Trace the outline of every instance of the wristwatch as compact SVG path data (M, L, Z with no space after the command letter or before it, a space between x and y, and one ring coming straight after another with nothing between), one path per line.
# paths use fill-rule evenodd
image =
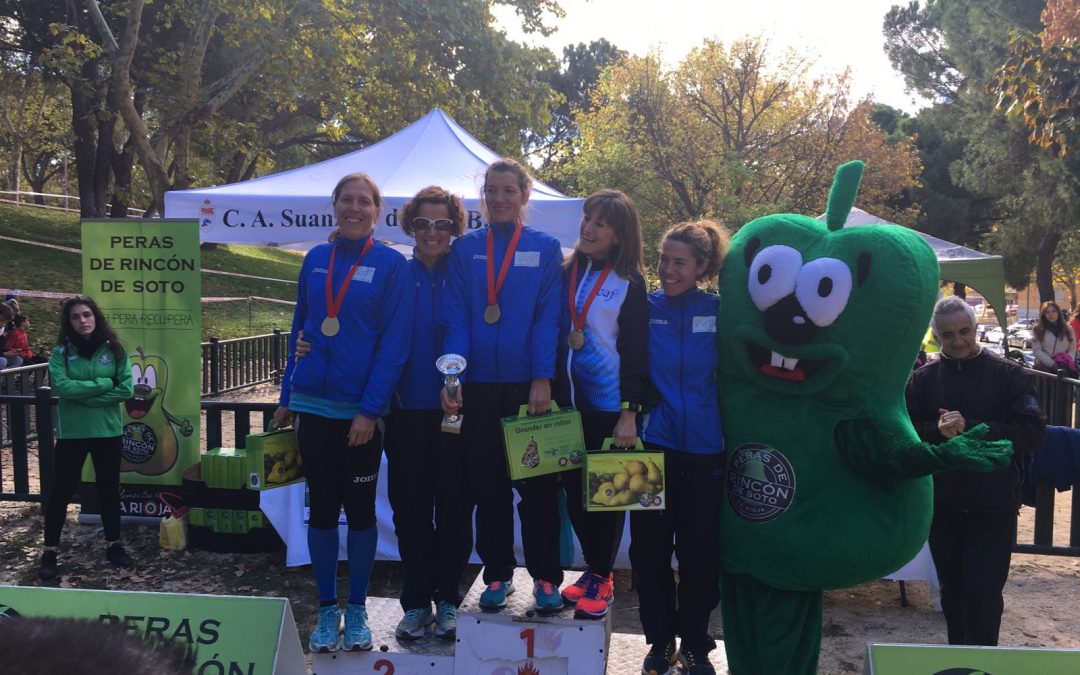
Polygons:
M640 403L624 401L621 404L621 409L630 411L636 413L640 413L643 407Z

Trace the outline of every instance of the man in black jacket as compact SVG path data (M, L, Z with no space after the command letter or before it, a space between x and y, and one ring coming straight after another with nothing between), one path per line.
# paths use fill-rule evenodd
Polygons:
M1021 465L1043 438L1045 424L1030 374L1020 366L980 348L976 340L976 323L973 311L964 300L949 296L936 303L930 325L941 346L941 358L913 372L906 391L907 409L918 435L928 443L938 444L983 422L991 428L987 440L1009 439L1014 445L1013 463L987 474L961 469L934 476L934 512L929 543L941 585L942 604L946 618L949 644L997 646L1003 603L1002 593L1008 574L1020 503Z

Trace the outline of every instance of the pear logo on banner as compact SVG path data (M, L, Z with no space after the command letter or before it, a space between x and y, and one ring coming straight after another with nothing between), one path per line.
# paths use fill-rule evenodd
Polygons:
M189 421L172 415L165 407L165 398L168 382L168 367L164 357L153 355L147 355L141 346L136 348L137 356L131 356L134 396L124 404L128 416L132 421L123 427L121 471L133 471L145 475L159 475L165 473L175 465L178 455L177 429L183 437L189 437L194 431Z

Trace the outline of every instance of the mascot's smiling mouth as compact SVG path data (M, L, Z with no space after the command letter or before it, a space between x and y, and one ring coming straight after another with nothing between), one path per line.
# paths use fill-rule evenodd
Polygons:
M125 401L125 407L129 416L133 419L137 420L143 418L149 411L156 399L156 394L145 398L138 396Z
M813 376L828 362L822 359L799 358L789 357L747 340L746 344L748 356L751 362L761 373L774 378L794 382L802 382Z

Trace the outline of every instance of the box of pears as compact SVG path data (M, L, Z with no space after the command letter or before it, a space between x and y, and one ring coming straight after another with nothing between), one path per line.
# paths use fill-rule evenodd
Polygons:
M583 496L586 511L600 511L663 510L666 504L664 473L664 453L639 450L613 450L591 451L587 454L584 465ZM605 447L610 447L611 439L604 442Z
M580 468L585 456L585 448L580 413L572 409L560 409L553 400L550 413L533 416L527 416L527 406L521 406L518 415L501 418L500 424L502 428L510 477L514 480Z
M246 435L245 448L248 460L244 477L246 485L249 489L260 490L277 487L299 481L303 478L303 468L294 428L287 428Z

